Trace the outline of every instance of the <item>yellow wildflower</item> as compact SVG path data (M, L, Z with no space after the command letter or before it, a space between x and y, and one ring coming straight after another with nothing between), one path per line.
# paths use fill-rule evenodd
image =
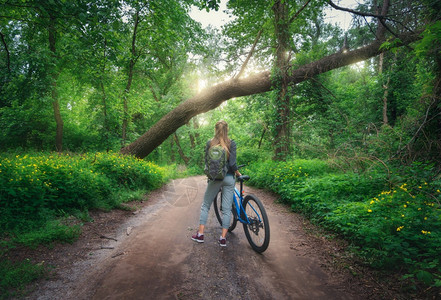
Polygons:
M397 231L401 231L404 227L405 226L400 226L395 230Z

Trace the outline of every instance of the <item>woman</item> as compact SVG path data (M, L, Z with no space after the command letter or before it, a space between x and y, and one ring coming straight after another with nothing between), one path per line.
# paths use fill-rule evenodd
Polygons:
M228 124L224 121L218 121L215 126L215 137L207 142L205 150L205 155L207 155L208 149L211 147L219 145L224 148L227 154L227 158L228 170L226 175L223 180L209 180L208 183L201 209L199 224L199 228L196 234L192 236L192 240L200 243L204 242L204 230L208 215L209 210L214 199L214 198L222 186L222 207L232 207L235 179L234 175L241 176L236 164L236 145L234 141L229 139L228 134ZM219 241L219 246L226 247L226 236L230 222L231 214L231 209L221 211L223 212L222 221L222 232Z

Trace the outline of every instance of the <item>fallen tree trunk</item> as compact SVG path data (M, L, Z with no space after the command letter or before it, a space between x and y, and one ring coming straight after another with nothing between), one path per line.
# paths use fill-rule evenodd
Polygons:
M134 155L139 158L144 158L149 154L179 128L189 122L192 117L216 108L225 101L237 97L246 96L266 92L271 90L271 75L270 71L265 71L258 74L242 79L232 79L213 86L204 90L199 94L183 102L163 117L144 134L136 140L127 146L121 149L122 154ZM385 40L377 40L366 46L352 51L336 53L311 63L302 66L292 71L287 80L292 84L296 84L307 80L317 75L345 66L369 59L378 55L383 52L387 51L387 49L379 49ZM407 45L419 39L421 34L406 34L399 37L394 45L399 46Z

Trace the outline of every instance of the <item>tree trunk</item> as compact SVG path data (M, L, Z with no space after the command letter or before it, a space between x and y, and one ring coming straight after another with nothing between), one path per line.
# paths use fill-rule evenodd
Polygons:
M425 150L423 156L420 150L419 156L424 158L428 160L433 158L437 159L439 169L441 162L441 56L433 53L435 63L434 66L434 71L435 77L433 83L432 97L430 106L434 107L428 112L427 117L428 121L427 124L423 125L425 131L424 136L430 140L426 143L420 143L429 145L428 149L423 149ZM435 52L436 50L432 51Z
M110 149L110 129L108 117L107 108L107 97L102 79L100 79L100 85L102 96L103 115L104 119L104 136L106 147L107 153Z
M5 38L4 33L3 35L0 31L0 37L6 53L6 65L8 73L11 73L10 60L10 55L9 51Z
M384 21L380 19L378 19L377 25L376 38L379 39L383 39L386 31L386 27L383 24ZM390 4L390 0L384 0L383 3L382 7L381 12L380 11L381 16L386 16L388 12Z
M61 152L63 147L63 128L64 124L61 115L59 102L57 88L58 72L55 67L52 67L51 76L51 91L52 103L56 125L56 132L55 143L56 151ZM55 61L57 59L56 54L56 31L55 24L56 18L50 15L50 21L48 29L49 41L49 48Z
M277 160L285 160L290 152L290 119L291 111L290 98L288 95L288 87L287 72L289 64L288 55L289 48L288 44L289 38L288 34L289 30L287 2L279 0L273 6L273 11L275 16L274 25L277 47L276 52L275 71L276 73L273 79L274 84L273 89L279 90L276 101L277 119L275 126L275 139L274 158Z
M378 71L379 74L382 74L383 70L384 58L384 53L381 53L379 56Z
M180 156L184 162L186 166L188 166L189 160L189 159L184 153L180 145L179 139L176 133L173 134L174 141L178 149L178 152Z
M433 113L434 117L434 122L436 125L434 126L435 130L434 131L435 139L436 146L433 152L436 153L438 161L441 161L441 104L440 106L441 100L441 59L438 54L436 57L437 66L437 70L434 88L434 106L435 108Z
M174 139L172 138L168 139L170 140L170 160L171 162L175 162L176 158L175 160L174 142Z
M195 149L196 147L195 137L191 131L191 126L190 124L186 124L188 125L186 126L190 128L189 131L189 137L190 141L191 149Z
M133 71L136 61L136 44L137 30L139 23L139 12L137 9L135 16L134 24L134 28L132 36L131 53L131 57L129 62L128 71L128 78L127 82L126 87L123 94L123 112L122 135L122 146L125 146L127 138L127 129L129 122L130 118L128 108L128 99L130 91L133 78Z
M383 123L384 125L388 125L388 113L387 115L388 109L388 91L390 79L390 77L389 75L386 82L383 86L384 91L383 96L383 108L382 112L383 116Z
M121 149L121 153L133 155L139 158L144 158L179 128L187 123L192 117L216 108L225 101L235 97L246 96L270 91L272 84L269 71L265 71L243 79L229 80L206 89L199 94L183 102L163 117L144 134L126 147ZM304 65L293 71L287 79L287 83L296 84L305 81L319 74L335 69L362 61L378 55L386 50L379 48L385 40L374 40L370 45L344 53L337 53L323 58L311 63ZM421 31L414 34L407 34L399 36L399 40L396 45L406 45L419 39Z
M56 151L58 152L62 152L63 144L63 127L64 125L60 111L60 107L59 105L56 78L52 78L52 89L51 93L53 102L52 103L54 113L54 117L56 122L56 137L55 141Z
M197 129L199 129L199 127L200 127L198 122L196 118L193 118L193 127L195 131L195 140L196 144L199 144L200 143L200 139L199 134Z
M260 149L262 142L266 132L266 127L264 127L262 131L261 137L260 137L258 145L258 149Z
M385 84L383 84L384 93L383 91L383 107L382 112L383 118L383 122L384 126L389 124L388 117L387 112L388 114L388 90L390 81L390 77L389 75ZM386 29L384 25L379 20L378 22L376 34L377 39L383 39L385 34ZM382 16L386 16L389 9L390 1L388 0L384 0L383 5L381 11L377 11L377 15L379 12ZM384 58L384 53L381 53L379 57L379 74L381 74L383 70Z
M391 123L388 116L391 109L390 108L388 96L389 92L389 87L391 76L390 74L393 74L394 70L393 72L395 66L397 62L397 55L395 52L392 62L390 62L390 66L387 73L387 77L386 81L382 86L384 91L383 92L383 124L386 125L392 125L389 123ZM392 115L397 115L393 112L396 111L396 103L392 103ZM394 117L392 123L396 122L395 121L396 117ZM379 55L384 57L384 53L381 53L383 54Z

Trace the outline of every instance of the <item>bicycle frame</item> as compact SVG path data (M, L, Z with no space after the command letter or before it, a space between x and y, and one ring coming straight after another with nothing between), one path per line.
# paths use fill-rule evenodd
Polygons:
M243 224L244 233L253 250L259 253L263 253L268 248L270 237L270 226L267 214L262 203L255 195L251 194L244 195L243 187L244 181L249 180L251 176L245 175L241 175L236 179L240 184L240 189L238 189L237 184L234 185L233 200L233 205L225 209L231 210L233 215L227 231L231 232L235 229L238 221ZM222 227L224 212L222 206L223 199L222 187L213 200L215 204L214 208L217 220Z
M235 206L235 207L237 214L238 221L245 224L249 224L252 222L250 222L242 204L243 202L243 181L240 181L240 191L238 190L236 186L235 186L233 195L233 199ZM261 221L261 217L255 208L250 204L249 205L253 210L256 214L258 217L260 223ZM244 219L241 218L243 212Z

